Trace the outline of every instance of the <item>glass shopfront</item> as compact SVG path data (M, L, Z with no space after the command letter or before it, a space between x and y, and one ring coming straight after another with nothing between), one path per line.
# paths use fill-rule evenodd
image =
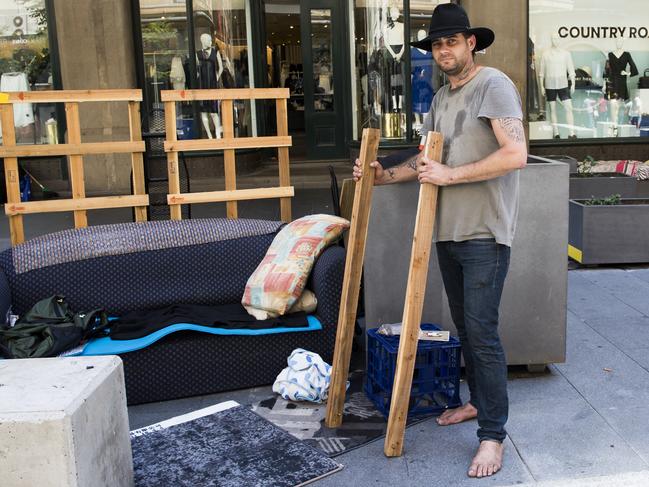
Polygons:
M140 15L143 56L146 123L149 132L164 132L164 107L160 100L160 90L187 89L240 88L250 86L248 54L247 13L244 0L194 0L190 3L183 0L140 0ZM220 138L222 134L219 102L204 101L199 103L180 103L177 107L177 124L179 137L184 139L199 138ZM235 135L247 136L252 134L249 102L236 102L234 108ZM192 9L188 14L187 8L188 3Z
M618 0L613 8L609 0L565 0L550 2L543 0L529 0L529 32L528 113L530 129L530 140L614 138L649 136L649 11L646 0Z
M427 35L430 17L436 5L451 0L357 0L348 3L341 0L140 0L140 12L144 67L144 90L150 130L164 131L164 113L159 94L163 89L259 86L289 88L289 132L293 137L292 155L305 158L344 157L350 140L358 140L364 127L380 127L384 142L411 143L418 140L420 129L434 95L444 81L429 52L409 47L409 43ZM187 138L218 137L221 129L218 104L205 102L198 104L185 104L178 108L178 126L188 128ZM258 129L269 132L273 130L274 112L268 104L260 115L263 127L253 127L250 106L242 103L237 106L237 135L248 135Z
M430 52L410 47L408 42L419 40L427 35L431 14L438 3L448 3L448 0L431 1L355 0L356 69L354 73L356 79L353 84L356 88L356 108L359 115L356 120L355 138L357 139L363 127L379 127L384 141L405 142L417 140L424 116L428 111L434 94L443 82L443 76L434 63Z
M55 88L52 73L51 51L48 30L48 11L45 0L0 0L0 91L5 92L17 91L50 90ZM58 143L58 135L56 107L50 104L25 104L15 104L14 117L16 129L16 139L18 143L32 144L37 143Z

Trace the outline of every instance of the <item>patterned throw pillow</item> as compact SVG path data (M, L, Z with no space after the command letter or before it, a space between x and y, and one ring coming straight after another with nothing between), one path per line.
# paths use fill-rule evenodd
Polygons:
M285 314L302 293L315 260L326 247L340 238L345 229L349 228L349 222L342 218L330 215L319 214L305 216L290 223L280 230L268 250L265 257L248 280L245 289L242 303L249 313L259 319L266 319Z

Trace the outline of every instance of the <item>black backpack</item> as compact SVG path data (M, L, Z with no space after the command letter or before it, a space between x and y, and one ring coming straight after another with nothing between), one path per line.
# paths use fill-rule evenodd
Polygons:
M7 358L26 358L53 357L79 345L90 338L105 333L108 323L107 315L102 308L87 312L74 313L69 307L63 296L53 296L36 303L31 309L18 319L13 327L0 327L0 353Z
M649 89L649 68L648 68L644 70L643 76L639 77L638 86L639 89Z

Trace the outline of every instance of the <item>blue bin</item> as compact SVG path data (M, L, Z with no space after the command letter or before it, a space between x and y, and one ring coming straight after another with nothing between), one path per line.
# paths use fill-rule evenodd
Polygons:
M427 414L439 414L447 408L453 408L461 405L459 391L460 383L461 350L458 338L452 337L448 342L441 342L420 340L418 344L409 403L408 416ZM367 396L385 417L389 414L392 390L394 381L399 343L399 337L389 337L377 333L377 329L368 329L368 358L366 379L364 388ZM431 324L421 324L421 330L440 330L438 326Z

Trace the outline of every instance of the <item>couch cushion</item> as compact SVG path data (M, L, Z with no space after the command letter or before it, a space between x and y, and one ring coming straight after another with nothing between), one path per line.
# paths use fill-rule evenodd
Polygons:
M272 221L273 226L269 226L263 234L190 245L181 239L176 241L180 246L155 250L132 251L128 253L113 254L44 266L17 274L14 267L13 249L9 249L0 254L0 266L5 273L11 288L13 312L21 314L42 298L57 294L66 296L73 310L86 310L102 307L112 314L120 315L127 311L159 307L174 303L219 304L237 302L241 299L247 278L252 273L263 257L281 223ZM149 227L152 240L161 222L134 223L138 231ZM199 226L205 224L199 220L188 220L184 226L189 234L194 225ZM232 226L227 220L215 221L210 224Z

